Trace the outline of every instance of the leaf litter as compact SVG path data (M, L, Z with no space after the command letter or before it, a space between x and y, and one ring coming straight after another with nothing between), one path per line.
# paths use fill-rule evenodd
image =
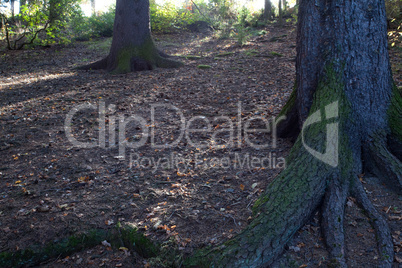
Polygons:
M119 223L127 223L137 227L149 237L158 241L173 240L183 253L190 253L193 249L218 243L232 237L249 223L252 215L251 206L268 184L282 169L265 167L241 168L236 155L262 158L271 155L278 159L287 155L291 146L290 141L278 139L273 147L273 137L268 133L248 133L252 144L270 144L269 148L255 150L246 144L243 137L232 139L225 130L214 136L202 132L192 133L189 139L182 138L173 149L151 148L149 139L144 146L132 150L127 148L123 160L118 147L110 148L108 132L106 136L106 148L76 148L68 141L64 126L67 113L80 104L105 105L106 116L100 119L98 111L89 109L78 111L72 122L72 132L76 140L88 142L99 142L99 122L109 127L111 120L134 115L144 118L148 127L154 129L155 144L172 143L179 134L181 117L167 105L178 107L186 121L197 116L191 126L198 129L226 130L231 123L223 118L230 118L237 129L239 116L242 123L254 118L271 118L277 115L289 96L295 79L295 28L289 25L283 28L268 26L264 35L253 38L241 48L234 39L220 40L206 34L187 34L158 36L164 50L184 62L185 66L179 69L165 69L117 75L112 75L102 71L77 72L71 68L102 58L101 51L82 42L65 47L56 46L46 49L1 52L0 93L0 116L1 126L0 147L0 252L10 251L67 237L75 233L95 228L114 228ZM362 267L374 264L377 255L374 236L368 221L350 198L346 210L346 236L350 266ZM320 232L319 222L315 219L305 225L288 244L284 256L278 263L297 263L299 267L326 266L328 256ZM113 251L105 240L102 245L42 264L43 267L96 266L151 267L147 261L129 253L125 247ZM393 234L397 263L402 259L400 211L402 201L382 185L378 186L375 178L365 177L365 186L370 197L377 206L390 208L387 213ZM144 130L128 124L125 134L127 143L141 140ZM182 159L175 165L156 166L158 159ZM398 50L390 50L393 66L401 67ZM395 81L399 87L402 82L400 68L393 68ZM162 105L151 123L151 104ZM261 121L253 120L249 125L254 128L265 128ZM229 157L233 161L228 164L215 160ZM200 143L192 147L192 140ZM213 121L214 116L223 120Z

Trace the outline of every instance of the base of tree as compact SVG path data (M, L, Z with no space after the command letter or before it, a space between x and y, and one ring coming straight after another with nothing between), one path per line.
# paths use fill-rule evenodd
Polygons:
M268 267L279 257L287 243L297 231L311 219L317 210L321 210L321 219L322 229L330 256L330 262L333 267L347 267L345 248L344 224L345 207L348 195L354 197L359 205L365 212L377 234L377 243L379 258L379 267L392 267L394 252L390 229L386 221L369 200L358 176L364 168L378 170L379 177L390 181L397 192L402 185L402 166L400 160L388 149L386 130L378 130L378 134L371 134L369 145L356 134L362 125L353 124L354 110L345 94L342 81L331 68L327 69L315 93L315 97L310 110L310 117L318 114L323 109L322 105L326 103L325 110L331 112L335 106L336 130L329 130L326 120L317 120L300 130L298 114L296 110L296 96L294 92L280 115L288 118L278 125L278 131L292 137L299 134L287 160L287 167L267 188L253 206L254 219L242 232L232 239L211 249L201 250L188 259L185 267ZM333 159L338 159L335 164L324 161L321 153L321 158L311 153L309 145L314 146L316 152L328 152L330 145L325 141L334 141L337 145L337 152ZM333 138L327 133L335 133Z
M150 42L139 48L134 47L130 48L122 49L116 53L110 53L107 57L103 59L88 65L83 66L76 68L79 70L99 70L104 69L110 72L115 73L125 73L137 71L152 70L158 67L161 68L175 68L179 67L183 65L181 62L170 59L167 54L159 50L154 47L153 42Z

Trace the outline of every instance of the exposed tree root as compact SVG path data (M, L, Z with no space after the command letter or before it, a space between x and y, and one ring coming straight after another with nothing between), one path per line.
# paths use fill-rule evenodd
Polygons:
M303 148L298 146L299 139L294 146L295 151L290 155L290 166L276 179L269 185L266 191L260 198L253 207L256 217L246 229L234 238L214 248L199 251L185 263L185 267L268 267L281 254L285 245L294 234L298 230L309 220L317 209L322 209L322 229L331 258L330 267L347 267L347 254L345 249L344 218L346 201L348 196L353 195L361 206L366 211L370 221L378 235L378 246L380 257L380 267L391 267L394 256L390 230L385 220L376 210L366 195L362 185L357 177L347 177L346 173L340 175L341 167L332 169L316 160L304 152Z
M326 187L326 182L325 178L329 178L333 173L333 169L306 153L301 144L301 139L298 139L291 155L290 166L286 169L273 181L255 204L253 210L256 216L246 229L234 238L210 250L198 252L186 262L185 267L268 267L281 254L286 244L293 235L310 219L322 202Z
M157 67L164 68L177 68L183 66L183 63L178 61L174 60L168 58L166 54L163 55L159 52L159 56L157 57L156 62Z
M165 53L161 50L155 49L155 55L153 61L148 61L139 57L133 56L130 60L130 65L131 71L153 70L157 67L164 68L176 68L184 65L180 62L168 58L171 57ZM105 69L109 71L114 71L116 67L113 64L111 60L109 59L110 55L100 60L90 64L82 66L75 68L78 70L98 70Z
M391 232L387 222L375 208L367 196L365 191L361 183L357 177L352 184L352 193L359 205L364 209L372 224L377 234L377 239L378 249L380 256L380 267L392 267L392 263L394 259L394 253Z
M108 57L107 57L93 63L87 65L81 66L74 68L77 70L97 70L106 69L107 67Z
M345 256L344 219L345 205L348 194L349 184L348 180L342 181L338 178L333 178L330 183L326 192L323 204L322 205L322 219L321 223L323 232L330 255L332 266L341 267L347 267Z
M385 142L380 142L385 139L376 138L376 140L366 146L367 150L366 155L368 162L368 168L373 170L377 175L379 177L385 179L385 182L389 184L391 189L396 190L400 193L402 193L402 165L399 159L392 154L387 148Z

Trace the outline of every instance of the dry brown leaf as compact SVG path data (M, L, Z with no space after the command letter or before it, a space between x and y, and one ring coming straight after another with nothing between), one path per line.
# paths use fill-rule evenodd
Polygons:
M399 263L402 263L402 258L400 258L397 256L395 256L395 261Z

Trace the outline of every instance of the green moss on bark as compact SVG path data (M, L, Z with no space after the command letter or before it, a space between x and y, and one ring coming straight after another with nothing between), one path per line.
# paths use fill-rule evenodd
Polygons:
M110 230L96 229L83 233L75 234L65 239L58 241L49 243L44 246L34 245L29 246L25 249L16 251L6 251L0 253L0 267L10 267L33 266L40 264L42 262L58 257L64 257L87 248L90 248L100 244L105 240L109 241L114 248L118 248L122 246L126 247L134 251L141 256L145 258L155 257L160 251L159 246L153 243L141 233L137 231L137 229L126 226Z
M155 46L151 36L149 36L144 43L140 46L129 46L122 49L118 52L117 59L117 65L112 72L115 73L126 73L137 70L133 70L133 61L140 61L142 64L147 65L146 69L155 69L156 67L167 68L173 68L182 66L181 62L176 61L161 57L158 51Z

